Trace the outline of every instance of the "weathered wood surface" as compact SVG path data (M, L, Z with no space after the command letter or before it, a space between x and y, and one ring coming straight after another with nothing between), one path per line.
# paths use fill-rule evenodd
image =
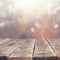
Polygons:
M0 45L0 56L7 56L8 57L8 60L60 60L60 39L47 39L45 40L44 38L43 40L36 40L36 39L18 39L17 40L15 39L14 41L13 39L5 39L5 40L2 40L0 42L1 45ZM2 41L5 41L5 42L2 42ZM6 40L6 41L5 40Z
M12 41L7 42L7 43L2 45L1 47L0 45L0 56L9 56L18 46L15 42L11 40Z
M52 49L53 49L57 56L57 60L60 60L60 39L47 39L47 41L50 45Z
M5 44L11 40L9 39L0 39L0 46L4 44Z
M37 60L55 60L56 59L56 55L54 51L53 51L49 45L46 40L39 40L41 41L36 41L34 54L34 59Z
M9 60L32 60L33 52L35 39L31 39L33 40L23 40L19 42L17 43L19 43L19 47L16 49L14 53L9 56Z

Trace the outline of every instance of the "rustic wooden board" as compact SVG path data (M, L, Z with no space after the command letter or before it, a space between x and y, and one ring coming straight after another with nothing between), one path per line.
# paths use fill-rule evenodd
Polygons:
M48 43L50 44L52 48L55 52L57 56L57 60L60 60L60 41L59 43L58 39L47 39Z
M36 39L35 44L35 48L33 56L33 60L43 60L43 51L42 53L43 49L41 41L37 41Z
M59 48L60 48L60 40L59 39L56 40L56 39L40 40L40 41L39 40L35 40L35 39L17 39L17 40L14 40L14 39L8 39L4 42L4 44L1 45L0 47L0 56L7 56L8 57L8 60L57 60L57 58L56 55L58 56L58 58L60 60L60 56L59 55L60 54L60 49ZM2 41L2 40L1 41ZM8 42L7 41L8 41ZM3 42L2 43L3 43ZM55 54L56 53L56 54Z
M9 42L11 40L9 39L0 39L0 46L5 44Z
M44 42L45 40L44 47L44 60L56 60L57 59L56 54L52 48L51 47L45 39ZM45 48L45 46L46 46L46 47Z
M33 51L34 49L34 45L35 39L30 39L32 40L29 39L27 40L19 40L18 44L19 42L19 47L16 49L14 53L9 56L9 60L32 60Z
M12 45L18 45L17 40L13 39L4 39L7 40L4 44L0 45L0 49L7 46Z
M33 59L36 60L55 60L56 59L56 55L49 45L46 41L47 40L39 40L41 41L36 41L35 45L35 49Z
M2 41L0 46L0 50L2 49L5 50L3 48L10 45L16 45L18 44L14 41L16 40L8 39L3 39L5 40L0 40L1 41Z
M14 41L9 41L9 42L0 47L0 56L8 56L19 46L17 45L16 44Z

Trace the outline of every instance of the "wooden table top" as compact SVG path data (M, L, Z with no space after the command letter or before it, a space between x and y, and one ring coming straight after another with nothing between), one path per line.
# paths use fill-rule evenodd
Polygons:
M3 56L7 56L8 60L60 60L60 39L45 39L41 40L33 39L15 39L17 40L11 39L1 39L0 43L0 60L1 60L2 57L3 59Z

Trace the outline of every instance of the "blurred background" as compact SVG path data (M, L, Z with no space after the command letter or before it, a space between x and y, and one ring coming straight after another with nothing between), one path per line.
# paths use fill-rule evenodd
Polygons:
M47 38L45 39L50 38L60 38L60 0L0 0L0 38L9 38L20 39L24 39L33 38L42 39Z

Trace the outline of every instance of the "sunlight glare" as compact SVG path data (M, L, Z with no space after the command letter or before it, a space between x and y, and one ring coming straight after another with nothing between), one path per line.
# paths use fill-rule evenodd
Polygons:
M44 11L45 9L50 10L52 7L51 1L50 3L46 0L15 0L14 4L15 3L15 5L14 5L16 10L21 9L26 10L26 9L34 11L34 10L37 11Z

